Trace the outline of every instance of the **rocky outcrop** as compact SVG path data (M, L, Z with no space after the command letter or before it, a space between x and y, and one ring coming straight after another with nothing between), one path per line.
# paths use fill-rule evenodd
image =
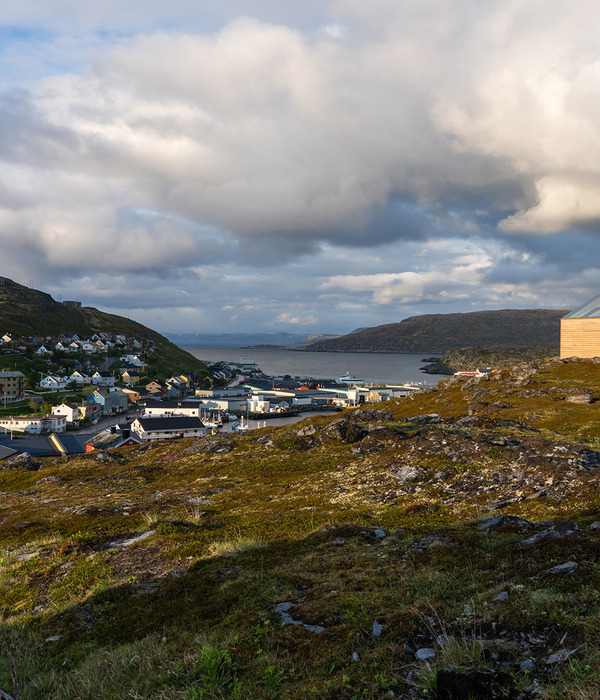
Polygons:
M8 470L13 469L24 469L30 471L34 471L39 469L40 464L34 460L28 452L24 452L19 454L13 455L0 462L0 469Z

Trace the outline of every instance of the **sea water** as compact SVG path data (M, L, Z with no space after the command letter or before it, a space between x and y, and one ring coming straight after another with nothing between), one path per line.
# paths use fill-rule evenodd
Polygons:
M258 348L224 348L184 345L180 346L199 359L213 362L217 361L238 362L240 357L252 357L264 373L270 376L310 377L316 379L335 379L347 373L366 382L435 384L447 375L432 375L423 373L419 369L423 364L423 358L431 356L426 353L416 354L316 352Z

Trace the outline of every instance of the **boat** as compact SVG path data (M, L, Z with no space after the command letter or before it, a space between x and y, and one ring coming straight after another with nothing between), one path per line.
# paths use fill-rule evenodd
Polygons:
M363 381L353 376L346 372L345 374L337 378L335 381L336 384L351 384L362 383Z
M219 429L223 427L223 422L220 415L213 416L209 414L205 416L201 416L201 419L205 427L210 428L219 428Z
M232 428L233 432L245 432L249 429L247 420L242 416L239 423L234 424Z

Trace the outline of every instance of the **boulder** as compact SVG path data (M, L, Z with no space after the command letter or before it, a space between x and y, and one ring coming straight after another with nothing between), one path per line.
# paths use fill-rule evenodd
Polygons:
M300 428L296 431L296 435L302 437L314 435L317 431L317 429L314 425L310 424Z
M426 473L424 469L418 466L410 465L406 465L408 466L393 467L389 470L391 475L401 484L405 484L415 482L421 480L425 477Z
M364 422L368 423L373 422L377 422L393 420L393 412L378 409L370 410L358 409L347 415L347 417L351 420L358 422Z
M581 536L581 532L579 527L576 523L569 521L565 522L559 523L551 527L519 541L519 546L529 546L545 539L562 539L568 536Z
M334 421L325 428L324 433L327 437L339 440L346 443L353 443L358 442L366 437L368 433L354 422L345 417Z
M20 454L13 455L0 462L0 469L24 469L30 471L35 471L39 469L40 464L33 460L32 456L27 451Z
M572 573L579 567L578 563L573 561L568 561L563 564L552 567L546 572L552 575Z

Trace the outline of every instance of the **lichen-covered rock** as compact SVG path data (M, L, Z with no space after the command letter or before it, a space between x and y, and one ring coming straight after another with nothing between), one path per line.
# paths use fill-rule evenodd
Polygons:
M589 404L593 402L593 398L592 394L588 393L581 393L579 394L573 395L565 397L565 401L570 403L579 404Z
M314 435L317 431L317 428L312 424L299 428L296 432L296 435L301 437L310 436Z
M333 421L324 431L324 433L327 437L347 443L352 443L359 442L367 436L367 431L361 427L355 422L345 417Z
M24 469L30 471L35 471L39 469L40 464L34 460L28 452L24 452L20 454L13 455L0 462L0 469Z
M347 414L349 419L359 422L377 422L393 420L393 412L377 409L369 410L359 409Z
M209 436L200 438L194 441L190 447L185 451L190 453L201 452L206 452L212 454L222 454L227 453L233 450L233 445L230 439L222 436L217 435L215 436Z
M401 484L407 484L423 480L426 476L426 471L421 467L413 465L408 465L406 466L392 466L389 470L390 474Z

